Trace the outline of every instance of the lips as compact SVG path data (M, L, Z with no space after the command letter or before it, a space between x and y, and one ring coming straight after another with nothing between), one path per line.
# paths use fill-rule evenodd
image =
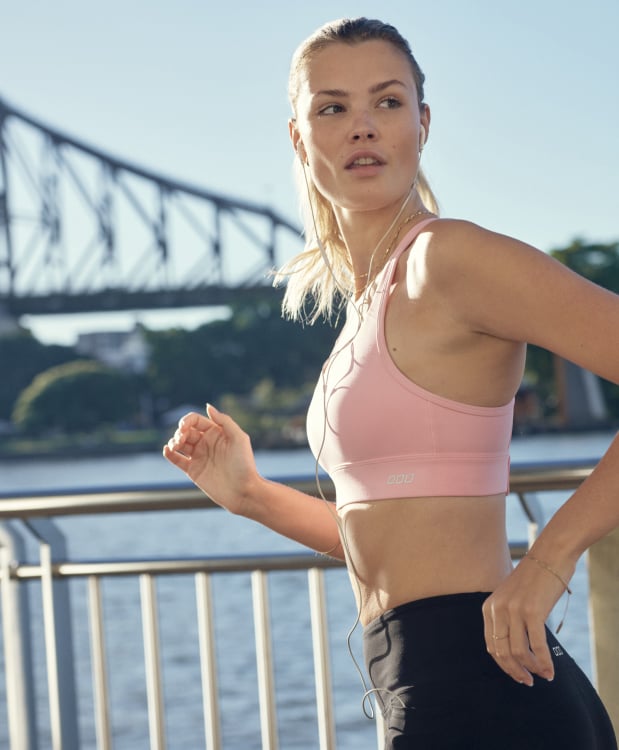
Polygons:
M345 164L345 169L352 169L364 167L381 166L385 164L384 159L379 155L373 152L363 151L365 152L357 152L353 154Z

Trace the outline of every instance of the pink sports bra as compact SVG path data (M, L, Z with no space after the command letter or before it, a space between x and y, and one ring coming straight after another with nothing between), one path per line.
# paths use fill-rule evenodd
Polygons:
M377 277L376 291L360 322L354 308L349 306L346 322L323 369L307 414L308 441L315 457L334 482L337 508L351 503L399 497L479 496L508 492L509 480L509 447L511 438L514 400L501 407L475 406L457 402L434 394L415 384L397 368L388 351L384 330L385 312L398 259L432 218L419 223L407 233Z

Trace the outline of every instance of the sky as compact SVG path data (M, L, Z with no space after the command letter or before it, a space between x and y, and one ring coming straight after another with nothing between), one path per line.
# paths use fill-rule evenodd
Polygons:
M334 18L364 15L393 23L407 39L426 76L426 100L431 106L432 124L422 163L445 216L465 218L547 250L566 245L577 237L599 243L619 240L619 0L590 0L586 4L562 0L382 0L378 3L314 0L310 3L192 0L108 0L102 4L73 0L22 0L18 3L0 0L0 97L45 122L113 154L214 191L273 206L279 213L299 221L291 170L293 157L286 126L290 111L286 94L289 61L297 45L317 27ZM78 331L131 328L131 316L123 315L33 317L24 322L45 342L71 343ZM140 313L139 320L154 327L201 323L206 311Z

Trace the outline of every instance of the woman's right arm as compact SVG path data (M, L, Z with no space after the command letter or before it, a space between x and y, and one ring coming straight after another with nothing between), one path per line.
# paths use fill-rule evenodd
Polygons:
M209 405L206 416L193 412L182 418L174 435L164 447L163 456L180 469L214 502L234 514L249 518L314 550L342 559L343 553L334 509L322 500L262 477L257 470L249 437L231 418Z

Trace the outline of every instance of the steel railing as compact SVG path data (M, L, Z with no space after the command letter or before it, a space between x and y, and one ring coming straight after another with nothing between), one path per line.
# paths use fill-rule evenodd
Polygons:
M278 750L278 727L267 578L272 571L307 570L319 744L320 750L333 750L336 746L324 575L326 569L343 566L339 561L309 552L227 557L79 561L67 559L50 519L67 515L127 513L206 508L214 506L196 487L177 485L41 493L0 494L0 521L18 520L38 545L39 562L25 562L20 540L10 524L0 525L0 576L7 712L11 750L39 748L38 733L34 716L32 658L28 637L28 611L21 588L28 581L39 580L41 591L51 745L54 750L77 750L75 687L72 683L71 642L65 643L65 633L69 631L67 581L80 578L87 580L87 608L97 749L108 750L113 747L101 583L107 577L132 576L139 580L150 749L163 750L166 746L165 700L163 696L156 578L165 575L193 575L197 608L203 719L207 750L217 750L221 747L220 710L213 618L212 577L223 573L250 573L255 638L262 749ZM595 461L513 465L511 472L511 492L517 496L529 525L529 539L509 542L514 559L522 556L543 522L537 492L574 489L592 471ZM278 480L314 495L314 481L306 477ZM332 487L325 481L327 496L332 498Z

